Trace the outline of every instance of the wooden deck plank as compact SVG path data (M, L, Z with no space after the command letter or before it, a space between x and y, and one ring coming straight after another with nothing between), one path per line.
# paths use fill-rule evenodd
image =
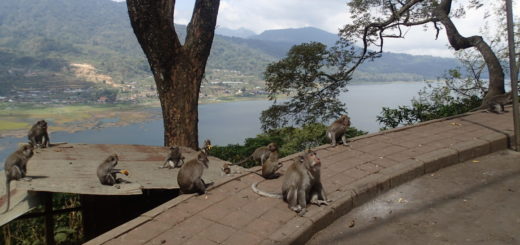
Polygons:
M174 189L179 188L176 179L178 169L159 169L169 151L167 147L135 145L80 144L64 144L44 149L38 149L28 165L28 176L33 176L33 181L20 183L20 187L33 191L41 191L98 195L133 195L142 193L141 189ZM118 153L119 159L118 168L129 170L129 176L117 175L121 178L130 182L121 184L118 187L101 185L96 175L96 170L98 166L105 158L114 153ZM210 156L209 168L205 170L203 178L207 183L214 181L223 176L220 169L225 162ZM197 152L188 148L180 148L186 162L197 157Z

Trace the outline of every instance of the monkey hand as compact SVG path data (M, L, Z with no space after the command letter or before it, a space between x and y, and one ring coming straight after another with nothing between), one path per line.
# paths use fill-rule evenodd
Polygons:
M128 176L129 175L129 171L127 170L121 170L120 173L125 175Z

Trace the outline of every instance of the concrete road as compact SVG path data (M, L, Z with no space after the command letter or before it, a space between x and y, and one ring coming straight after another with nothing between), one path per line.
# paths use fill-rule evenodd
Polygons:
M400 186L353 210L314 236L307 244L495 244L520 244L520 153L505 150L449 167L434 173L426 175Z

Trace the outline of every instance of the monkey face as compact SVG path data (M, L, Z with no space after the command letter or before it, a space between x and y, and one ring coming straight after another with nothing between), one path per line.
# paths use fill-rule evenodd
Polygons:
M271 143L268 145L268 149L272 152L277 150L277 146L276 143Z
M118 162L118 155L116 154L112 154L114 155L110 155L107 159L106 161L111 163L113 165L111 166L116 166Z
M41 120L37 122L37 124L40 128L45 129L47 129L47 122L45 120Z
M29 144L27 145L22 146L22 151L25 156L28 157L28 158L33 156L34 152L33 151L33 146Z

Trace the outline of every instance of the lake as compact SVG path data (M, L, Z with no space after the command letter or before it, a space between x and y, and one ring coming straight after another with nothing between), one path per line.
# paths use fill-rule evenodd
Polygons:
M266 101L241 101L235 102L212 104L203 104L199 106L199 142L203 142L203 139L209 138L216 145L224 145L238 143L242 144L245 138L253 137L261 133L259 117L262 110L267 109L272 102ZM349 91L341 95L341 100L346 103L348 113L351 118L352 126L368 132L377 132L381 126L376 121L376 116L380 114L382 106L394 108L400 105L411 105L410 101L427 84L423 82L392 82L390 83L375 83L353 84L348 86ZM50 132L51 142L87 143L96 144L128 144L163 145L163 123L161 119L119 127L112 127L92 129L73 133L61 132ZM0 139L0 161L4 161L8 154L15 150L19 142L27 142L27 138L5 137ZM160 108L154 108L149 109L160 115ZM4 164L0 164L1 169Z

